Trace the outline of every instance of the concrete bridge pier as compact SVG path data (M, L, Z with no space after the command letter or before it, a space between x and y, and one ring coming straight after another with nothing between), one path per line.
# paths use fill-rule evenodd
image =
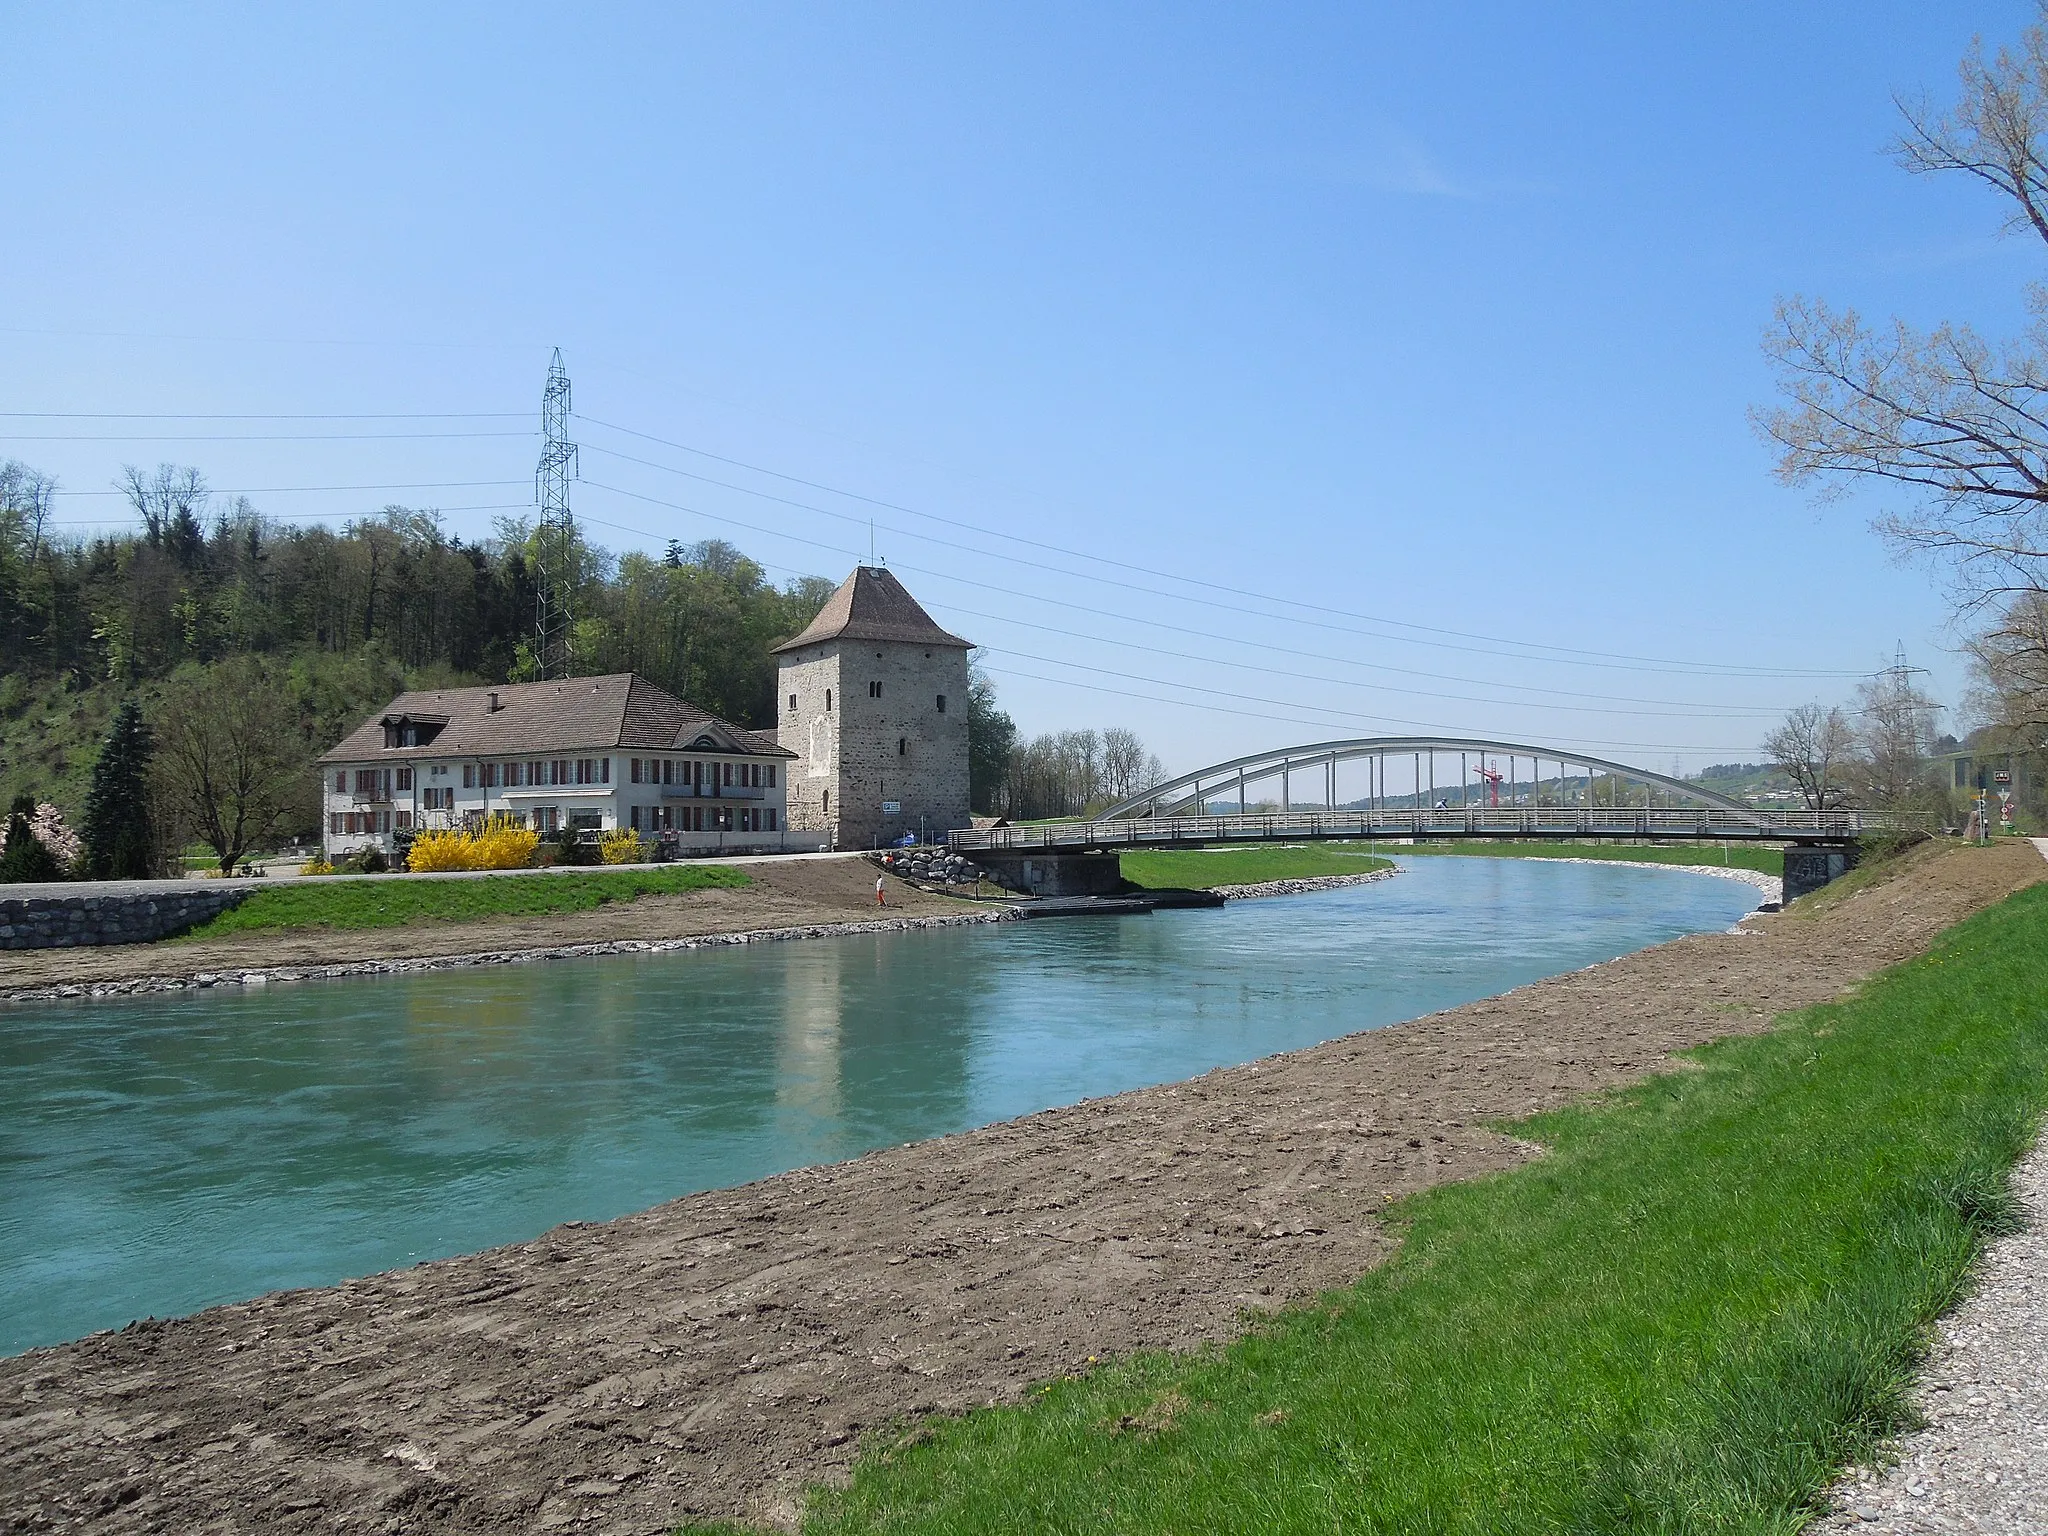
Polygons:
M1795 844L1787 846L1784 853L1783 900L1788 903L1799 897L1820 889L1853 869L1859 860L1860 848L1854 841L1832 844Z
M972 853L973 860L1009 889L1025 891L1034 896L1086 896L1119 894L1123 888L1118 853L987 850Z

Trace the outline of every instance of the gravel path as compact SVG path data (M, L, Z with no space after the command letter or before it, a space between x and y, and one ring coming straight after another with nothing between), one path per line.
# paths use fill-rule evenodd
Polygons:
M1941 1323L1933 1352L1916 1396L1927 1425L1898 1443L1898 1464L1887 1469L1860 1469L1836 1487L1836 1510L1809 1529L1825 1536L1853 1532L1879 1536L1960 1533L2037 1536L2048 1529L2048 1140L2042 1141L2016 1169L2016 1187L2026 1207L2028 1227L1988 1249L1972 1297Z

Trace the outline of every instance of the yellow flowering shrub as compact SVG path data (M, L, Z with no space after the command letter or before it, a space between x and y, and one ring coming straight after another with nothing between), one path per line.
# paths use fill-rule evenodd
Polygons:
M610 865L638 863L647 861L640 833L628 828L619 828L601 834L599 845L603 863Z
M312 876L331 875L335 873L335 866L320 855L316 855L302 866L299 872L301 876Z
M538 832L500 814L472 827L427 831L414 837L406 867L413 872L463 871L524 868L530 863L538 841Z

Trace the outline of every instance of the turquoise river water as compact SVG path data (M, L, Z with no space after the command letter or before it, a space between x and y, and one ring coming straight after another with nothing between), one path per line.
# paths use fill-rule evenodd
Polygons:
M1725 928L1756 904L1752 888L1712 877L1534 859L1415 858L1397 878L1361 887L1148 916L1021 923L52 1005L0 1006L0 1354L88 1332L527 1238L567 1219L605 1219L677 1196L1199 1072L1431 1012L1694 931Z

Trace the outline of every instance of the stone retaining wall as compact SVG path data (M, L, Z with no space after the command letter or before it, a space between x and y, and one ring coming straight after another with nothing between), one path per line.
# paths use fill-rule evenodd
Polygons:
M0 950L111 945L149 942L184 931L238 904L248 893L246 888L223 883L220 889L171 888L159 891L64 893L60 886L47 895L0 897Z

